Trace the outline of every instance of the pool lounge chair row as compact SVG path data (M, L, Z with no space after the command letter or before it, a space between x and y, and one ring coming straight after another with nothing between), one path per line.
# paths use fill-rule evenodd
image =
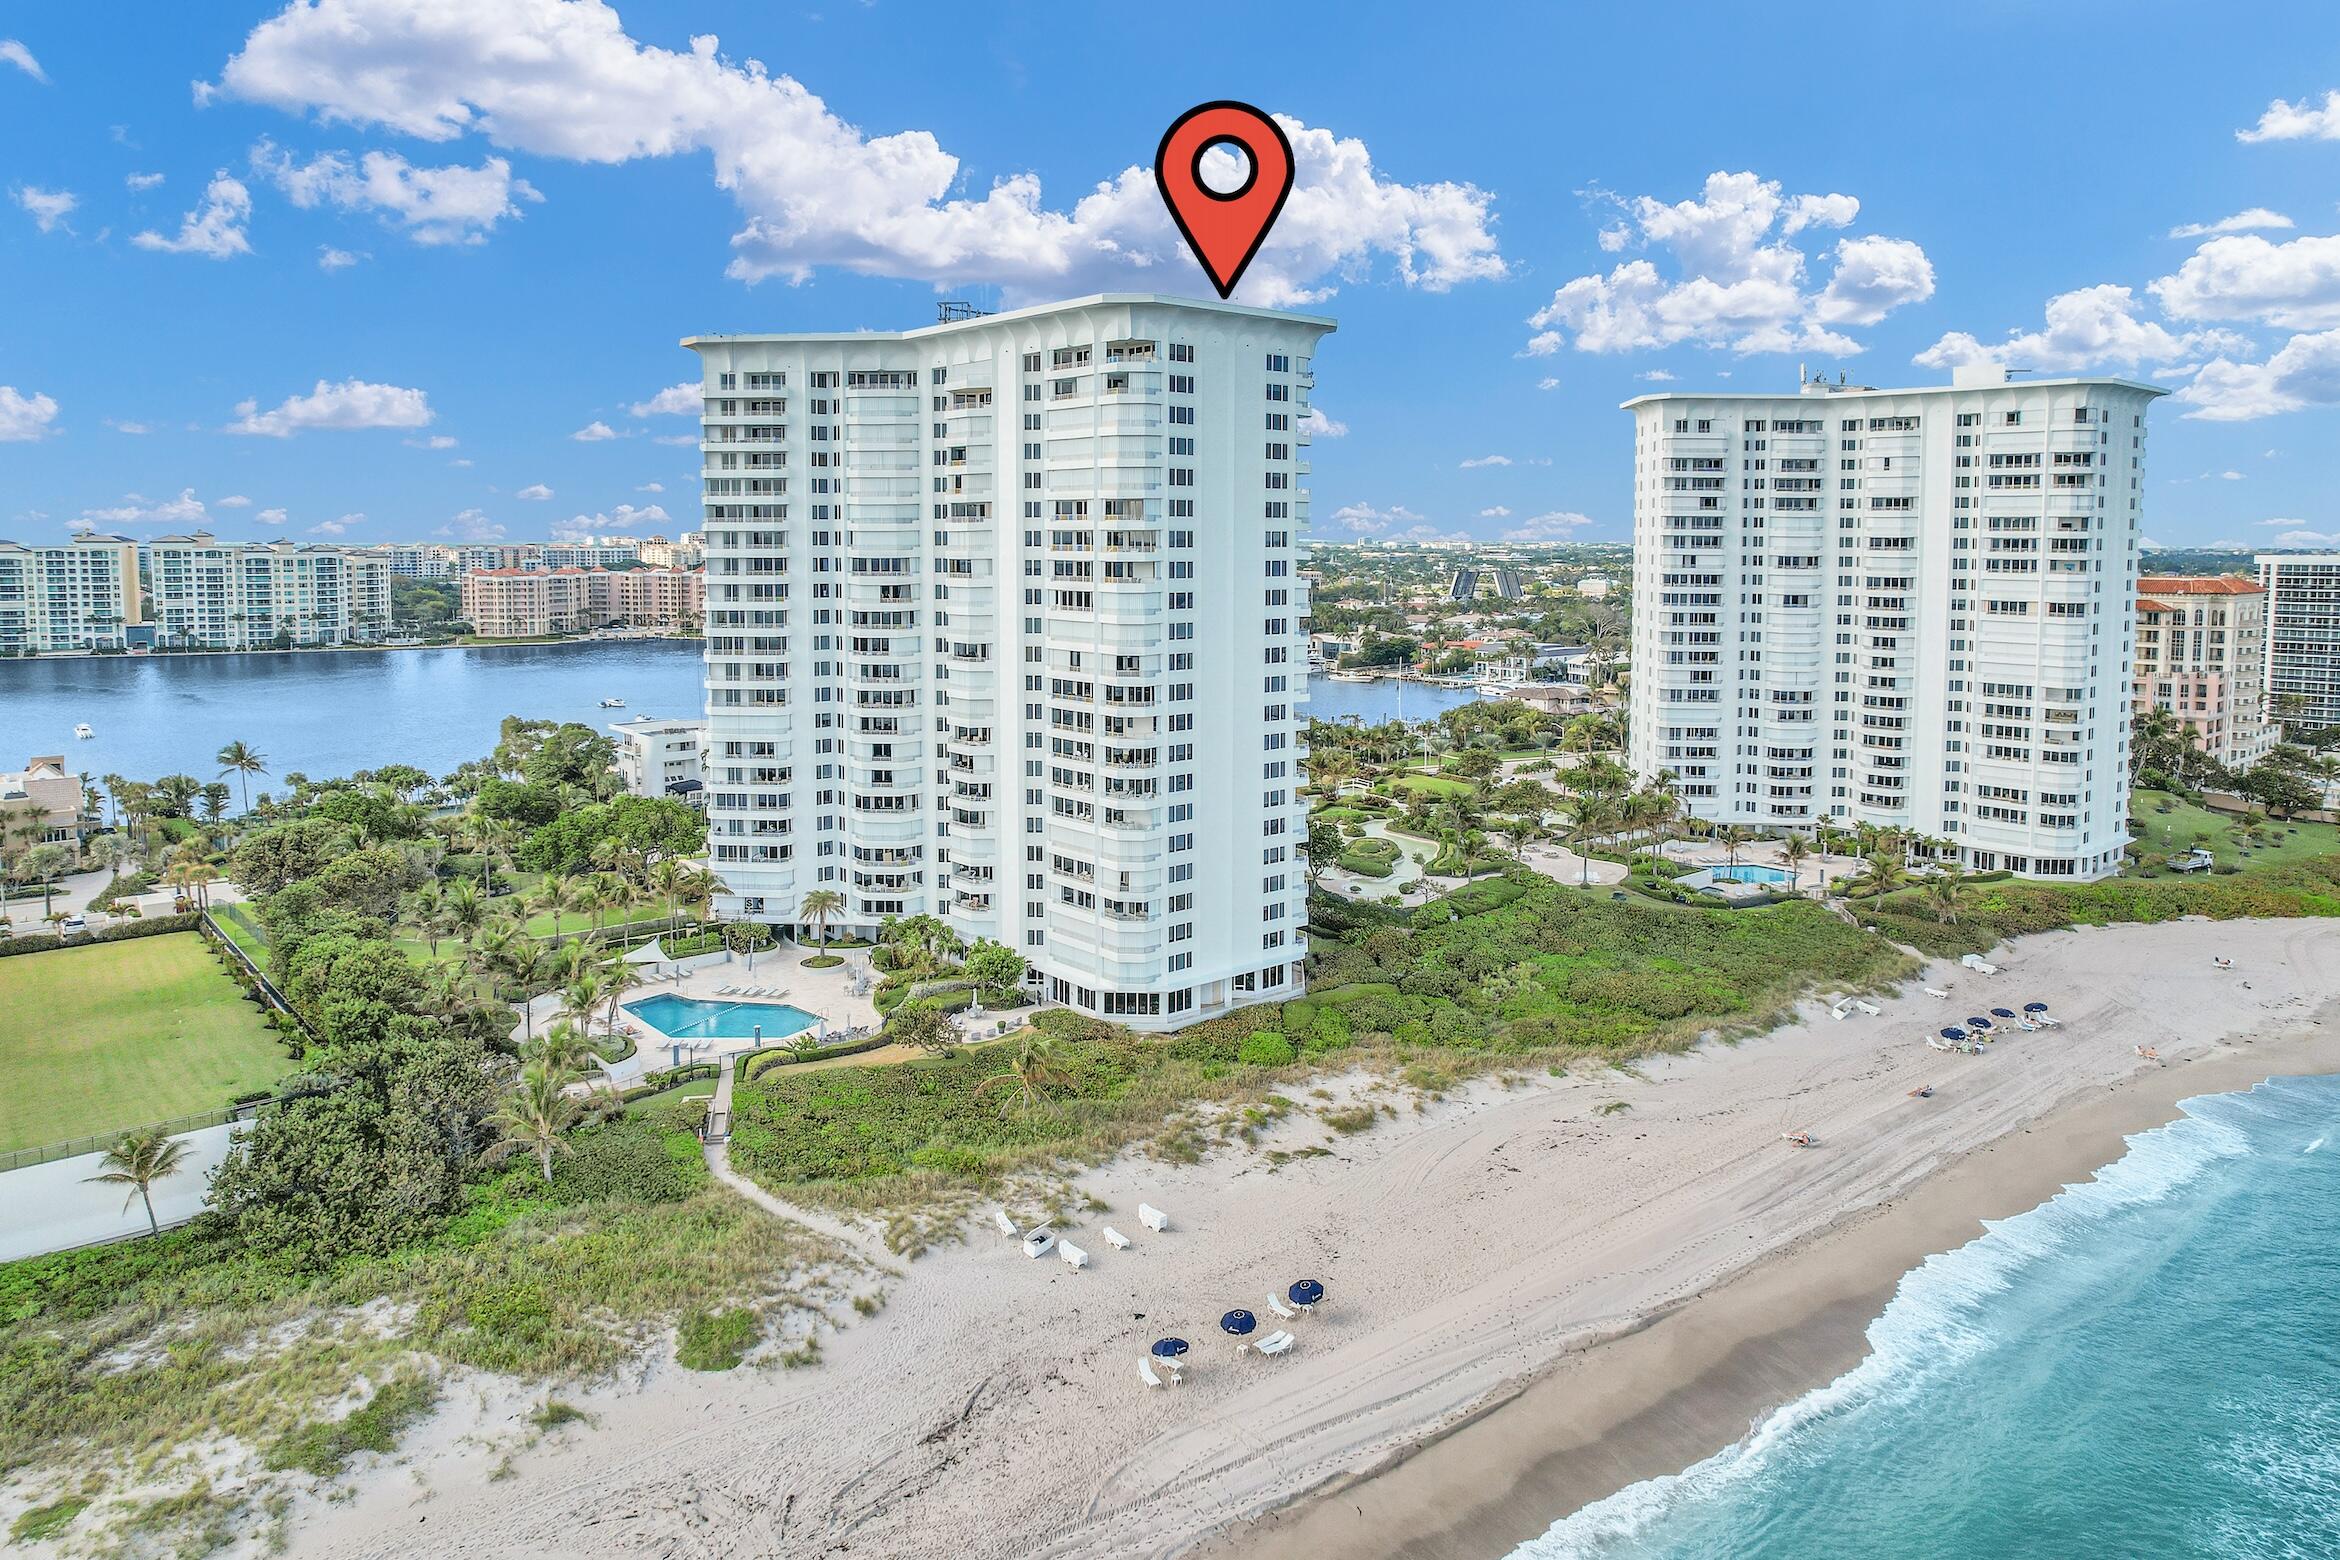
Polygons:
M727 985L716 988L714 995L775 999L785 998L788 994L788 988L739 985Z

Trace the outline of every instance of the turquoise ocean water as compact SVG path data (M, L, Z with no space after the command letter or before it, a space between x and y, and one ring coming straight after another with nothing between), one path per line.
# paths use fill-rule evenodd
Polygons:
M1740 1444L1685 1472L1633 1486L1566 1519L1513 1553L1513 1560L1681 1560L1697 1557L2163 1557L2282 1560L2340 1556L2340 1079L2276 1079L2250 1092L2190 1099L2178 1122L2137 1136L2094 1183L2076 1187L1912 1271L1869 1331L1872 1356L1852 1372L1773 1415Z

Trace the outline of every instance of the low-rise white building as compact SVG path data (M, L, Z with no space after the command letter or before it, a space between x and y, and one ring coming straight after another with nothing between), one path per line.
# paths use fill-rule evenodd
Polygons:
M639 797L679 799L702 805L709 723L704 719L664 719L645 715L612 724L609 729L617 739L616 767L628 793Z

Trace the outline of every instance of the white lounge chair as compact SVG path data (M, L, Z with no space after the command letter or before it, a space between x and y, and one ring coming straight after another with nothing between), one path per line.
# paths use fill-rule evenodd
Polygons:
M1294 1335L1287 1331L1279 1330L1272 1333L1254 1345L1256 1352L1265 1355L1275 1355L1289 1350L1295 1341Z
M1020 1238L1021 1232L1012 1219L1002 1210L995 1210L994 1217L996 1226L1006 1235L1012 1238Z
M1294 1319L1297 1314L1271 1293L1267 1300L1267 1305L1271 1312L1280 1319L1287 1320Z
M1169 1221L1165 1213L1149 1204L1140 1202L1139 1215L1141 1223L1151 1231L1158 1233L1165 1231Z
M1125 1250L1130 1248L1132 1244L1129 1238L1109 1226L1103 1228L1103 1235L1108 1244L1118 1250Z
M2061 1021L2045 1013L2039 1013L2032 1016L2039 1025L2049 1027L2061 1027Z
M1984 960L1980 955L1970 953L1962 956L1960 962L1962 966L1986 975L1995 975L1998 971L1998 967Z
M1854 999L1851 1005L1862 1012L1871 1016L1878 1016L1883 1012L1880 1006L1864 999Z
M1927 996L1938 999L1946 1000L1950 997L1951 993L1945 989L1926 987L1924 992Z
M1078 1270L1086 1266L1089 1260L1087 1251L1067 1241L1060 1241L1057 1247L1059 1255L1069 1267Z
M1154 1372L1150 1357L1142 1359L1140 1363L1141 1377L1145 1385L1149 1388L1158 1388L1164 1385L1162 1379Z
M1057 1244L1053 1231L1042 1225L1026 1233L1022 1241L1024 1253L1028 1258L1038 1258L1043 1256Z

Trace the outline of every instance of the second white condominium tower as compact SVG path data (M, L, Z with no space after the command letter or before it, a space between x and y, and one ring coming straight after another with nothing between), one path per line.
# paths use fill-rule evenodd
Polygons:
M802 927L812 892L842 894L832 925L867 932L888 916L936 914L965 939L992 938L1024 954L1054 1000L1142 1028L1173 1028L1298 986L1305 898L1301 785L1307 592L1299 573L1312 352L1331 320L1144 295L1108 295L897 332L690 337L703 363L709 841L727 915Z
M1972 868L2051 877L2097 877L2116 869L2128 838L2128 747L2146 409L2159 390L2107 378L2009 382L2001 370L1961 371L1952 387L1891 391L1808 382L1796 396L1656 394L1625 403L1635 416L1635 572L1630 759L1643 775L1672 770L1687 812L1702 819L1774 830L1867 824L1910 832Z

